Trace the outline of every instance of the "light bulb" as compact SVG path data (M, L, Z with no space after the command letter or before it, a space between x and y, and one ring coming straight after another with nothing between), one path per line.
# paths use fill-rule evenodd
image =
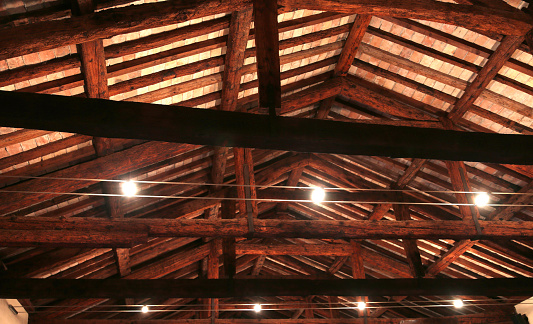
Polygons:
M135 195L136 194L138 189L137 188L136 184L132 181L130 180L131 181L122 182L121 184L121 188L124 196L131 197Z
M364 302L358 302L357 304L357 308L362 311L362 310L366 309L366 303Z
M462 300L458 299L456 300L455 301L454 299L453 304L455 308L459 308L463 307L464 304Z
M148 306L144 305L143 305L141 309L142 314L143 313L147 313L149 311Z
M259 304L255 304L253 308L253 310L257 313L259 313L262 309L261 305Z
M325 197L325 193L324 189L318 187L314 189L311 195L311 200L316 204L322 203Z
M478 194L477 194L474 199L474 204L479 207L483 207L487 205L490 199L489 195L487 193L483 192Z

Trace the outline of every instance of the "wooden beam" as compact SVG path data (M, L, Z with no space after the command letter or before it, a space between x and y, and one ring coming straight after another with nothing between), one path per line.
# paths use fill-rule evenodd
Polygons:
M85 95L89 98L109 99L109 94L106 62L102 38L76 45L81 61L81 70L84 80ZM118 249L114 248L113 254L116 261L117 269L121 277L131 274L129 249ZM120 197L104 197L108 217L124 218L122 206L122 202ZM92 142L98 157L102 157L112 153L114 144L112 139L98 137L94 137ZM73 15L82 15L94 13L95 4L92 0L73 0ZM103 181L100 185L103 193L108 194L120 192L115 184Z
M425 277L430 278L434 277L445 269L467 251L475 245L476 241L472 241L467 239L457 242L446 252L437 260L428 267Z
M280 68L279 45L278 22L278 7L277 0L253 0L254 14L254 19L255 37L257 64L257 71L259 83L259 108L268 108L270 116L276 116L276 109L281 109L281 89Z
M405 103L395 100L392 92L388 92L380 86L352 75L346 75L342 95L361 104L366 105L387 114L405 119L424 120L428 121L434 119L424 112L413 107ZM397 97L399 95L393 94Z
M397 189L402 189L406 187L416 176L427 160L425 159L413 159L410 165L398 179L391 187ZM393 204L377 204L369 216L369 220L379 220L383 218L385 214L389 211Z
M370 0L321 0L310 2L306 0L281 0L280 4L289 8L316 10L325 10L333 12L355 14L362 14L434 21L466 28L506 35L524 35L533 27L531 17L517 9L512 12L475 5L460 5L435 1L411 1L393 0L381 3Z
M0 279L0 298L77 298L81 299L89 298L218 298L265 296L302 296L315 295L338 296L353 296L354 292L367 296L394 296L459 295L482 296L528 296L533 294L533 278L464 279L309 279L148 279L137 279L133 280L123 279L41 279L11 278L9 279Z
M352 247L348 244L273 244L263 243L259 244L245 243L237 243L236 248L237 254L269 255L291 255L314 256L349 256L353 254Z
M417 244L416 240L411 240L403 239L402 242L406 256L413 278L420 278L424 277L425 270L423 269L420 253ZM395 216L397 221L404 221L411 220L409 205L402 205L394 204L393 207Z
M218 319L213 323L218 324L491 324L511 322L511 314L493 312L476 314L446 317L432 318L376 318L372 319L364 318L347 318L325 319L309 319L305 318L301 319L294 318L290 319ZM30 324L132 324L212 324L211 320L206 319L202 320L193 319L155 320L141 320L137 319L133 320L121 319L91 319L87 320L81 319L45 319L35 316L30 318Z
M4 246L30 246L40 244L56 244L61 241L83 244L94 244L105 245L111 238L99 237L95 234L108 232L114 235L115 239L123 238L127 242L132 242L132 238L161 237L247 237L251 235L247 219L121 219L77 218L69 219L33 217L29 219L16 217L0 221L0 243ZM533 235L533 226L532 222L488 221L479 221L482 231L480 235L472 222L462 221L351 221L255 219L252 236L260 238L306 238L329 239L485 239L530 239ZM94 241L90 239L90 233L95 233Z
M472 189L468 180L466 168L464 162L456 161L445 161L450 177L453 190L459 192L454 195L457 197L457 201L461 204L473 204L472 194L466 194L462 192L472 192ZM460 205L459 209L463 218L469 220L475 220L480 219L480 215L477 206L473 205Z
M368 27L372 17L371 15L360 15L358 14L355 19L347 38L337 63L334 70L334 76L345 76L348 72L357 53L359 46L360 45ZM321 119L326 119L331 109L332 104L335 100L335 97L331 97L322 101L317 112L316 118Z
M350 67L355 58L358 49L369 25L372 17L371 15L358 14L355 19L340 56L334 71L336 76L344 76L347 74Z
M448 130L368 125L331 121L281 117L272 120L266 116L243 113L207 110L182 107L175 107L170 110L159 105L43 95L30 93L0 92L0 100L4 103L0 109L2 116L2 126L49 129L105 137L132 138L219 146L224 145L310 152L441 159L523 164L533 164L533 151L522 148L533 147L533 136L461 132Z
M249 37L250 27L252 20L252 9L245 10L232 13L228 35L227 48L225 59L224 74L222 83L221 110L230 111L236 111L238 95L242 77L241 69L244 63L247 42Z
M179 23L207 16L246 9L250 7L251 3L245 0L234 1L226 0L182 0L169 2L138 5L132 5L120 8L116 8L78 17L72 17L68 19L55 20L15 27L0 35L0 43L5 45L0 48L0 60L72 44L78 44L99 39L109 38L116 35L122 34Z
M304 168L305 167L303 167L292 170L287 180L286 185L286 186L290 186L294 187L297 186L300 179L302 175ZM277 208L277 212L279 213L283 213L287 211L289 204L289 202L282 202L278 204Z
M519 46L522 44L525 38L524 36L506 36L500 44L494 53L492 53L486 63L469 86L465 90L465 91L461 97L455 104L452 110L448 114L448 118L456 123L464 115L493 79Z
M222 239L223 258L224 262L225 277L231 279L235 276L236 272L236 256L235 237L226 237ZM221 210L222 219L235 219L236 213L236 209L235 202L231 200L223 200Z

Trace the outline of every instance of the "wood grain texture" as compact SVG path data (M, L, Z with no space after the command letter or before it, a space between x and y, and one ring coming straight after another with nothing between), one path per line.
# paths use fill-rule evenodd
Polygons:
M281 108L281 90L279 46L278 21L278 5L277 0L254 0L254 15L255 37L257 52L257 69L259 84L259 106L263 108L268 108L271 115L276 115L276 108Z
M460 5L435 1L407 0L391 0L380 2L368 0L319 0L311 2L304 0L281 0L280 4L289 8L294 8L316 10L327 10L332 12L381 16L387 16L401 18L418 19L439 22L456 26L499 34L510 35L525 35L532 27L531 17L517 9L511 12L475 5Z
M5 59L30 53L58 47L70 44L77 44L110 37L116 35L129 33L146 29L160 27L220 13L242 10L252 5L247 1L211 0L194 1L190 0L182 0L169 2L127 6L127 7L111 9L87 15L60 20L56 20L20 26L0 35L0 44L6 44L0 48L0 59Z

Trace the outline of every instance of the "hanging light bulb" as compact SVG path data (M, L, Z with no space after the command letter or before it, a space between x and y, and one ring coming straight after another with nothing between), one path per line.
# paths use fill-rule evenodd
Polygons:
M453 304L455 308L462 308L464 304L462 300L458 299L457 299L453 301Z
M358 302L357 304L357 308L361 311L365 310L366 308L366 303L361 301L362 302Z
M132 181L130 180L131 181L122 182L121 184L121 188L124 196L131 197L135 195L136 194L138 189L137 188L136 184Z
M488 194L484 192L477 194L474 199L474 204L479 207L483 207L487 205L489 202L490 198Z
M147 313L149 310L147 305L143 305L141 309L142 314L143 313Z
M318 204L324 201L325 196L325 192L323 188L318 187L314 189L311 195L311 200L316 204Z
M257 313L258 313L262 310L262 306L259 304L255 304L253 308L253 310Z

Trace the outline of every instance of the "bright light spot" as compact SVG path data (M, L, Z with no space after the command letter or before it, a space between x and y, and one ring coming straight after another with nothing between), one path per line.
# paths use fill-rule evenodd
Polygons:
M311 200L316 204L322 203L325 197L325 193L324 189L318 187L314 189L311 195Z
M148 306L144 305L143 305L141 309L142 313L147 313L149 311Z
M259 304L255 304L253 308L253 310L257 313L259 313L262 309L261 305Z
M459 308L463 307L464 304L462 300L458 299L456 301L455 299L453 303L454 307Z
M366 303L364 302L358 302L357 304L357 308L362 311L362 310L366 309Z
M477 194L474 199L474 204L479 207L483 207L487 205L489 202L490 198L488 194L484 192L482 193Z
M133 181L129 180L131 181L123 182L121 184L121 188L124 195L125 196L130 197L134 196L137 192L137 188L136 184Z

